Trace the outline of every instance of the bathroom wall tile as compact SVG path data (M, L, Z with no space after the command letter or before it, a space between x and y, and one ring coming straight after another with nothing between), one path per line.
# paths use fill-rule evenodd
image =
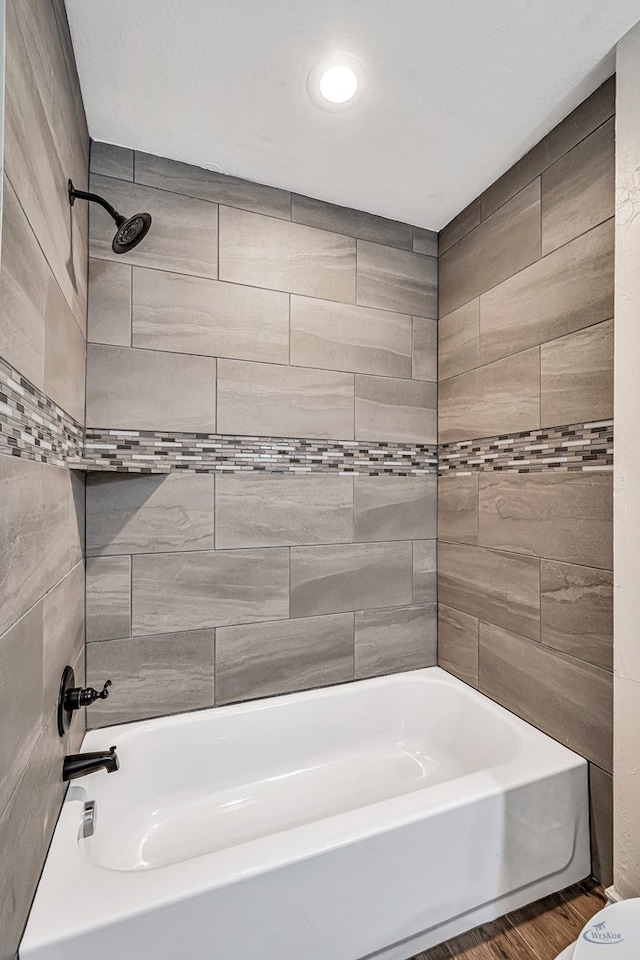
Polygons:
M609 220L557 250L483 295L480 301L480 349L482 362L488 362L613 317L613 220Z
M289 297L283 293L161 271L133 268L132 326L133 346L155 350L281 363L289 363Z
M297 194L292 194L292 221L350 236L408 250L412 249L412 229L411 225L391 220L365 212L337 205Z
M541 345L541 424L569 424L611 418L613 414L614 333L613 319Z
M218 361L218 432L223 433L262 436L280 436L337 439L353 439L353 376L346 373L236 361L223 359Z
M85 382L86 348L85 336L78 326L63 294L50 272L47 287L45 351L45 375L44 392L55 402L79 422L84 424L85 402Z
M185 550L214 549L214 475L181 474L175 473L155 476L89 473L87 481L87 556L93 556L164 552Z
M42 670L43 684L42 713L46 717L56 707L61 677L64 668L67 664L74 665L80 655L84 655L85 629L85 564L81 561L46 594L42 602L43 610L43 663Z
M353 540L353 478L335 475L237 474L219 474L216 480L216 548L230 548L342 542Z
M438 607L438 665L448 672L474 687L478 687L479 622L476 618L440 603Z
M435 443L437 434L437 384L428 382L399 380L355 375L355 437L362 440L413 441L425 443Z
M134 635L197 629L213 626L287 618L289 614L289 555L286 549L272 548L268 549L186 552L182 553L133 556L132 578L132 611Z
M411 542L296 547L291 549L291 617L301 617L410 603L412 599L412 553Z
M554 474L544 473L524 475L487 473L480 477L479 511L480 521L480 543L486 546L535 556L608 569L612 568L612 475L608 473L567 472Z
M414 379L429 381L438 381L438 324L435 320L413 317L412 359L412 375Z
M438 542L438 597L440 602L477 618L499 625L535 640L540 638L540 584L539 561L529 557L483 549L476 546Z
M290 195L287 191L241 179L181 162L136 151L135 158L135 181L139 183L184 195L288 220L290 216Z
M354 629L352 612L339 615L218 628L216 632L216 704L279 694L353 680L353 663Z
M355 530L354 539L359 542L422 539L427 540L436 536L437 478L433 476L356 476L354 482L354 514Z
M250 213L223 206L220 211L220 279L349 303L355 302L355 240L331 232Z
M446 251L480 224L481 220L481 202L479 196L467 206L458 214L440 231L439 238L439 252L442 256Z
M607 771L612 771L612 673L555 652L491 624L480 623L479 687L481 691L507 708Z
M423 317L436 319L438 315L438 261L434 258L428 258L410 251L403 251L358 239L357 246L357 302L361 305L402 312Z
M39 388L44 389L45 321L48 268L41 250L8 180L4 175L3 182L2 232L2 257L0 271L0 313L2 320L0 327L0 355Z
M74 566L83 559L85 548L85 491L86 477L84 472L72 470L68 472L69 526L68 530L69 538L69 568Z
M131 325L132 267L126 263L106 261L91 258L89 262L89 285L87 339L91 342L126 346L131 345Z
M90 154L90 173L129 181L133 181L134 163L134 150L108 143L92 140Z
M435 665L437 661L437 626L436 604L355 612L355 675L357 679L422 668Z
M614 215L615 133L615 121L612 117L548 169L542 177L542 251L544 255L585 232Z
M439 256L439 273L440 313L446 315L517 272L538 259L540 255L540 181L533 182L451 248Z
M439 439L441 443L492 436L540 427L540 351L538 347L467 372L440 383L439 396Z
M541 564L541 637L542 643L559 651L606 669L612 669L613 659L613 577L610 571L583 566L543 560Z
M88 642L118 639L130 636L131 632L131 559L128 555L119 557L108 557L88 558L86 562L86 638Z
M478 544L478 529L479 525L478 504L479 474L457 475L453 473L438 478L438 538L444 540L472 544Z
M542 173L556 160L560 158L614 114L615 108L615 76L612 76L570 114L490 187L482 195L482 217L488 216L529 182Z
M428 540L414 541L413 546L413 603L425 603L435 601L437 597L437 540Z
M480 362L480 333L479 298L476 298L441 319L438 324L438 376L441 381L479 366Z
M210 358L95 344L89 344L87 354L87 379L90 386L87 398L87 425L108 428L216 432L215 403L216 361ZM170 404L167 401L167 387L172 384L180 387L172 391Z
M411 318L403 314L309 298L293 296L291 300L291 362L296 365L396 377L411 378L412 334Z
M213 706L214 630L204 630L93 643L87 647L87 683L100 689L106 678L113 680L109 698L93 705L88 715L89 726L96 727L199 709Z
M593 874L604 888L613 884L613 822L614 818L613 803L613 776L593 764L589 764L590 813L592 869Z
M71 503L69 471L64 468L6 456L0 456L0 600L0 633L4 632L70 569L70 507Z
M153 220L152 227L142 243L123 255L114 254L111 246L114 234L113 220L98 207L90 209L90 255L97 258L122 261L132 264L205 277L217 277L218 250L217 246L218 224L218 206L212 203L107 177L92 175L90 183L92 191L107 198L112 205L127 217L137 212L149 212Z
M414 252L433 257L438 257L439 250L438 233L427 229L413 226L413 246L412 248Z
M0 660L2 667L0 674L0 701L2 705L2 725L3 735L0 739L0 768L3 772L0 782L0 811L5 809L13 789L28 761L42 731L43 677L43 621L42 602L38 601L18 622L0 636ZM51 709L56 705L54 699Z

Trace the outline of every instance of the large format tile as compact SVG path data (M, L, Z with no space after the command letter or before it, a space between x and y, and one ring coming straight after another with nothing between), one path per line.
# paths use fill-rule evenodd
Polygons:
M355 302L356 263L355 248L356 241L338 234L222 206L220 213L220 279L244 284L350 303Z
M219 628L216 632L216 704L286 693L352 680L354 632L352 612L337 615Z
M475 546L438 542L438 597L440 602L475 617L504 627L536 640L540 637L540 584L539 563L537 559L488 550Z
M462 543L477 544L479 523L478 506L479 473L460 475L455 472L438 477L438 499L437 514L439 539Z
M613 799L613 778L611 774L606 772L593 764L589 764L589 782L592 870L594 875L605 888L613 883L613 822L614 818Z
M613 414L614 366L614 338L613 319L541 345L541 420L543 425L562 425L611 418Z
M540 182L535 181L514 197L500 209L439 257L439 272L440 313L446 315L537 260L540 255Z
M438 257L439 249L439 241L438 232L415 226L413 228L413 244L412 248L414 252L433 257Z
M408 250L412 248L413 237L411 225L391 220L365 212L296 194L292 194L292 221L350 236Z
M291 362L296 365L395 377L412 377L412 322L408 315L309 298L293 296L291 300Z
M437 542L436 539L413 541L413 603L426 603L435 601L437 597Z
M85 564L81 561L46 594L42 602L43 608L43 690L42 707L43 715L48 715L57 704L61 676L65 666L75 664L79 656L84 655L85 631Z
M132 267L126 263L108 261L91 258L89 264L87 339L92 342L126 346L131 344Z
M215 403L216 381L216 360L210 358L89 343L87 353L87 404L86 417L88 426L137 430L138 429L216 433Z
M412 349L412 377L417 380L438 381L438 324L436 320L414 317L413 322Z
M555 652L491 624L480 623L480 690L510 710L606 770L612 771L613 680L612 673Z
M613 511L612 474L606 473L567 472L563 473L513 474L486 473L480 477L479 513L480 519L480 543L486 546L535 556L608 569L612 568L612 515Z
M410 251L403 251L358 239L357 246L357 302L361 305L396 311L428 318L438 319L438 261Z
M45 352L45 376L44 391L51 399L80 423L84 423L85 407L85 385L86 345L85 336L78 326L64 296L52 274L49 273L47 289Z
M126 180L133 181L134 161L134 150L99 141L92 141L90 153L90 173Z
M437 661L437 626L436 604L355 612L355 675L357 679L422 668L435 665Z
M191 473L148 476L128 474L93 473L87 477L87 497L86 550L88 556L114 555L206 549L214 549L214 475L198 475Z
M214 630L204 630L93 643L87 647L87 683L100 689L106 678L112 680L109 698L93 705L88 715L89 726L95 727L183 712L212 706L214 697Z
M440 231L439 238L439 252L442 256L446 251L481 223L481 202L479 196L469 204L458 214Z
M424 381L412 381L355 375L355 439L400 442L436 443L437 435L437 384Z
M480 303L480 350L482 362L488 362L613 317L614 225L611 219L555 251L481 296Z
M289 363L289 304L287 294L162 271L135 268L133 274L132 320L132 346L183 353L282 363Z
M86 562L86 640L90 642L125 638L131 635L131 559L128 555L118 557L106 557L88 558Z
M353 375L345 373L221 359L218 363L218 429L220 433L253 435L337 439L354 439L353 408L354 386Z
M6 456L0 456L0 599L0 634L5 631L42 596L67 573L71 566L71 495L69 471L64 468Z
M439 439L441 443L495 436L500 434L534 429L540 426L540 348L535 348L456 376L439 384Z
M139 212L149 212L153 221L150 231L140 244L123 255L114 254L111 246L115 230L112 219L100 207L90 210L90 255L97 258L122 261L132 264L205 277L216 277L218 260L218 207L213 203L94 174L91 178L91 191L103 196L123 215L129 217Z
M419 539L427 540L436 536L437 478L435 474L427 476L356 476L354 483L354 539L359 542Z
M2 230L0 281L0 355L39 388L44 389L46 295L49 270L41 250L8 180L4 175L3 182Z
M289 192L272 187L248 181L185 163L136 151L135 158L135 182L180 194L289 220L291 202Z
M605 82L511 168L482 194L481 200L483 217L487 217L527 184L542 173L555 161L566 154L573 147L590 134L615 113L615 75Z
M441 603L438 606L438 665L448 672L474 687L478 687L478 668L479 622L476 618Z
M14 786L28 762L42 730L43 685L43 617L42 602L40 601L0 637L0 660L2 667L0 674L0 701L2 705L2 736L0 740L0 768L2 772L0 779L0 810L4 810ZM53 699L50 710L56 705Z
M412 550L410 542L297 547L291 548L291 617L300 617L365 609L397 604L402 606L412 601Z
M574 657L607 669L612 669L613 657L613 577L610 571L583 566L556 562L541 561L541 637L542 643Z
M615 141L615 121L613 117L550 167L542 177L542 254L546 254L567 242L579 236L614 215Z
M438 375L440 381L477 367L480 362L479 298L476 298L441 319L438 325Z
M344 542L353 540L353 481L351 477L327 475L259 474L236 474L220 474L216 480L216 549L229 548Z
M133 556L132 577L132 631L134 635L197 629L213 626L287 618L289 614L289 555L287 549L269 549L186 552L182 553Z

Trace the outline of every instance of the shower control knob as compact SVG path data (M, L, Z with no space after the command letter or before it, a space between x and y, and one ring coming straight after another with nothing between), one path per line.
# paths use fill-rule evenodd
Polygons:
M65 697L65 709L69 711L73 711L90 705L98 699L107 699L109 695L109 688L112 684L112 680L107 680L104 684L103 689L99 692L95 689L91 687L81 688L77 687L67 690Z

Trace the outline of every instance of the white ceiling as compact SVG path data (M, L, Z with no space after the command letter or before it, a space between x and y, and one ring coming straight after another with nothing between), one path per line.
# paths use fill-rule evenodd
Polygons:
M614 71L613 46L640 18L640 0L66 0L91 136L434 229L440 229ZM342 50L361 58L368 71L366 96L348 112L325 113L310 100L305 86L310 69L324 56Z

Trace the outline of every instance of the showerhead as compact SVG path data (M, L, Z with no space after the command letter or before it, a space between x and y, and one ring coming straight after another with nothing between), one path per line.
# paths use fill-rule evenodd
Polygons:
M70 205L73 205L76 199L82 199L100 204L110 215L114 220L118 228L112 242L112 249L117 254L122 254L132 249L142 241L151 227L152 219L149 213L139 213L127 218L118 213L113 206L100 196L75 189L71 180L68 180L68 193Z

